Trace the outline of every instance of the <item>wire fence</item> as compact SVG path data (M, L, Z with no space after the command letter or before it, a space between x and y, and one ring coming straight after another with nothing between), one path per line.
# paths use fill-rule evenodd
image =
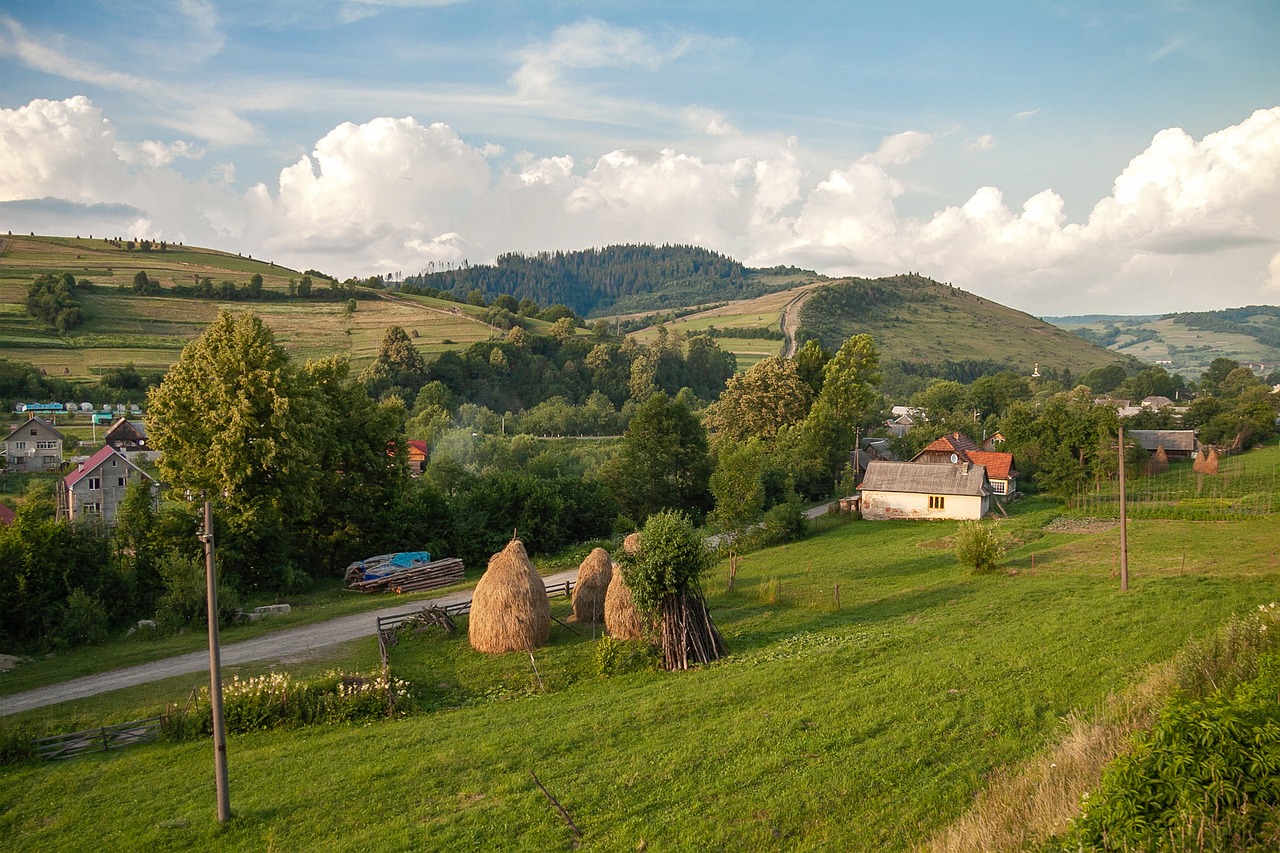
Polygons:
M1217 474L1196 473L1189 462L1173 464L1169 470L1152 476L1130 476L1126 478L1126 506L1128 518L1140 518L1208 521L1215 520L1232 520L1264 516L1280 512L1280 494L1276 491L1280 478L1274 465L1267 469L1248 464L1241 456L1222 460ZM1113 480L1095 483L1077 493L1068 503L1077 515L1100 518L1120 518L1119 481Z

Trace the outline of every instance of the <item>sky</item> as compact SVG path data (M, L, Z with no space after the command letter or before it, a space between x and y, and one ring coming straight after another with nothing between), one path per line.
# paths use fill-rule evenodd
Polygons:
M223 249L335 275L411 274L449 264L491 262L499 253L578 249L627 242L698 244L758 267L789 263L833 276L918 272L1034 314L1155 313L1280 303L1280 4L1273 0L983 0L927 2L652 0L175 0L167 3L0 0L0 232L155 238Z

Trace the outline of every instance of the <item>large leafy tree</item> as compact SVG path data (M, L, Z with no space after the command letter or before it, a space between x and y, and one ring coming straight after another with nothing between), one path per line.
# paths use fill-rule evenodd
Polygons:
M153 448L161 452L160 471L176 495L189 494L194 501L203 493L218 504L218 514L229 534L219 546L220 561L229 574L253 585L277 586L288 582L294 573L293 556L297 530L314 515L320 471L315 444L318 409L316 398L261 319L249 311L236 315L224 309L201 337L188 345L160 385L148 393L148 434Z
M759 439L744 443L725 441L719 443L716 466L710 478L710 487L715 500L715 507L708 519L713 529L723 534L728 545L730 563L728 587L732 592L737 569L736 539L743 528L757 520L764 507L765 495L764 478L765 466L765 450Z
M416 391L424 384L426 367L425 362L402 326L395 325L388 327L377 355L361 375L373 396L380 396L390 388L401 387Z
M728 382L718 401L710 407L706 419L708 427L718 435L736 441L745 441L755 437L771 441L782 427L800 422L807 414L813 399L811 389L800 376L793 361L776 356L763 359L744 373L733 376Z
M604 470L603 477L613 490L624 510L634 519L641 520L663 508L684 508L701 514L708 509L710 464L705 430L692 411L684 394L671 398L657 391L637 406L622 441L618 454Z

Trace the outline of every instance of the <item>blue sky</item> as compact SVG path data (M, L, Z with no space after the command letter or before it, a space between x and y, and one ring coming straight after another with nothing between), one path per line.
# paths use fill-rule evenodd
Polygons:
M834 275L918 271L1040 315L1083 311L1152 312L1280 301L1280 7L1272 0L1246 2L576 3L275 0L151 4L118 2L0 2L0 228L45 233L105 233L181 239L344 275L418 271L434 261L488 261L497 254L640 241L698 242L753 264L794 263Z

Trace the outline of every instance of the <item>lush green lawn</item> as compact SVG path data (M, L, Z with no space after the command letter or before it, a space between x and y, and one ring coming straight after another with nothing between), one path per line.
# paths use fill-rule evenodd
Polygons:
M582 826L586 849L744 849L908 850L966 809L991 769L1026 759L1057 734L1061 717L1123 688L1145 665L1168 658L1188 637L1204 635L1230 614L1279 597L1280 571L1268 556L1278 527L1273 517L1209 524L1148 520L1130 526L1132 591L1121 596L1113 571L1118 530L1083 535L1043 532L1057 509L1030 502L1004 527L1022 543L1009 554L1010 571L978 576L958 568L946 547L953 523L852 522L793 546L747 555L734 594L722 593L723 576L708 580L711 606L733 654L717 665L680 675L645 671L605 679L595 674L593 641L556 626L553 645L536 653L542 691L526 655L482 656L468 650L464 638L406 638L392 653L397 674L412 678L426 702L463 707L360 728L339 727L233 736L229 743L234 823L223 832L216 828L208 744L156 745L56 766L26 766L0 771L0 831L15 849L76 849L92 824L98 845L176 849L381 849L446 848L552 849L570 846L570 832L528 777L533 769ZM775 578L782 596L771 604L760 593ZM370 652L345 651L353 664Z

